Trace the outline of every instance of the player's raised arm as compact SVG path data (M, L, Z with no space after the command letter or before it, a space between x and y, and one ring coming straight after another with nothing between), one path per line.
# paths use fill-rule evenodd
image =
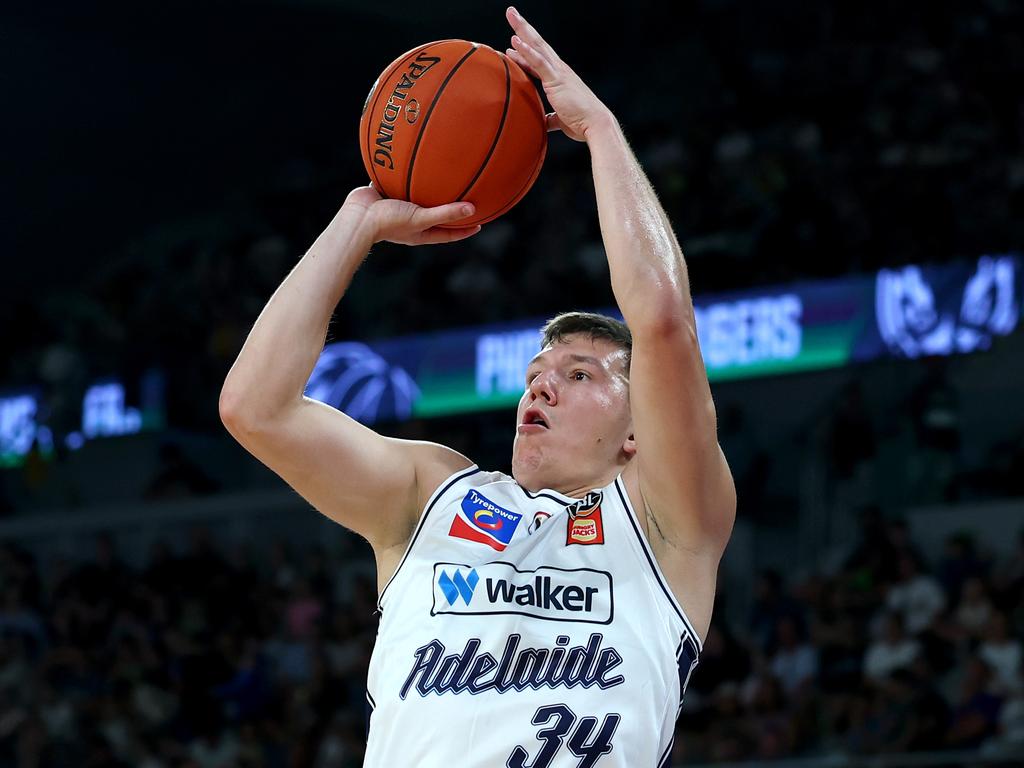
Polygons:
M441 446L384 438L334 408L303 397L304 388L322 349L332 313L372 245L381 240L410 244L449 242L474 235L480 228L452 229L437 228L466 217L473 209L464 202L427 209L396 200L383 200L371 187L353 190L335 217L276 291L257 320L226 379L220 397L220 414L227 429L243 446L286 481L319 511L364 536L378 550L403 544L425 497L441 479L469 463L465 458Z
M600 222L615 297L634 338L630 378L630 401L637 448L636 462L641 493L651 519L650 536L678 550L707 556L709 566L716 566L734 523L736 494L728 468L717 441L715 410L698 343L686 264L668 218L613 115L531 26L512 8L506 13L515 33L509 55L539 78L556 113L549 117L549 126L588 144L591 154Z

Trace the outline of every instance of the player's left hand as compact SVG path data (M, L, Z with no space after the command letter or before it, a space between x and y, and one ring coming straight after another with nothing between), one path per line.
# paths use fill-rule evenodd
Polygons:
M512 6L506 10L506 17L515 33L511 39L512 47L506 50L506 55L530 74L539 79L549 102L555 111L547 116L548 131L560 130L575 141L586 141L590 129L599 123L613 119L608 109L573 70L561 60L552 48L541 36Z

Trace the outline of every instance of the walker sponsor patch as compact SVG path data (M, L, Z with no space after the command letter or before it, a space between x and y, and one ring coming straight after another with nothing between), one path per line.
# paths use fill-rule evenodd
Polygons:
M592 569L565 569L550 567L540 567L534 570L520 570L506 562L493 562L475 566L455 563L435 563L433 577L433 604L430 615L447 614L475 615L516 614L540 619L601 624L610 624L613 613L612 578L609 573Z
M462 501L460 510L455 513L449 532L450 536L484 544L498 551L503 551L509 543L522 518L521 514L507 510L495 504L471 488Z
M591 491L584 498L567 507L568 512L566 545L576 544L585 545L604 544L603 525L601 511L602 492L596 491Z

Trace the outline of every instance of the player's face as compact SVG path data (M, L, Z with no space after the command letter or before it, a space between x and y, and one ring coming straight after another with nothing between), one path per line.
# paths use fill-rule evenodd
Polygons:
M610 482L634 453L628 389L627 352L611 342L578 334L546 348L533 359L527 369L525 390L517 409L517 430L513 448L512 468L515 479L528 490L543 488L570 491L593 488L599 482Z

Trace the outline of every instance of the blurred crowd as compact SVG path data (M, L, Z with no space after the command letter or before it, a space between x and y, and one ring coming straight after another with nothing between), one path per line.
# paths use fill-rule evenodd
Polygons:
M1024 533L1011 556L995 563L965 534L950 537L941 553L929 560L915 545L904 522L884 519L874 508L864 510L861 539L837 571L796 581L772 570L760 574L749 620L740 628L713 622L679 722L675 753L676 762L729 761L820 755L877 755L912 751L979 750L992 755L1024 755L1024 644Z
M374 570L369 549L352 535L329 552L316 548L292 551L280 540L264 551L218 544L206 529L196 528L183 552L158 541L140 568L126 565L109 535L98 536L93 555L79 562L42 563L14 544L0 547L0 766L23 768L354 768L360 765L365 741L365 675L376 631ZM673 765L761 758L979 749L996 756L1024 749L1024 532L1011 555L994 561L966 535L952 536L932 559L916 548L904 523L869 508L863 512L861 538L835 572L799 579L773 571L762 572L749 616L737 626L727 624L729 594L722 594L679 720Z
M241 547L221 552L204 529L195 529L187 551L176 553L158 542L142 568L130 568L120 558L111 537L99 536L93 558L43 569L29 553L9 545L0 550L0 765L15 768L286 768L353 768L360 765L365 736L365 672L375 633L375 577L370 552L353 539L330 559L319 549L294 556L279 542L261 557Z

